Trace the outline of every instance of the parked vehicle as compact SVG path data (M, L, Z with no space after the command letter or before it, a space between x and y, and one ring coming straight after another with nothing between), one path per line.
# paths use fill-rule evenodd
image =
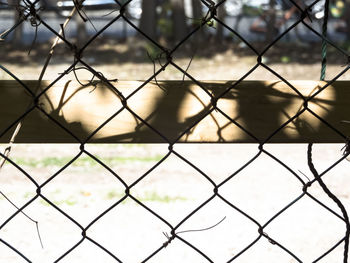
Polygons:
M85 0L82 4L85 10L118 10L120 6L116 1L112 0ZM54 9L64 16L67 15L67 11L71 10L74 6L74 2L71 0L64 0L58 1L44 0L49 9ZM128 13L132 18L139 19L141 16L142 11L141 6L141 0L132 0L127 6ZM118 1L121 3L124 1Z
M82 2L82 6L89 9L104 9L117 6L117 3L113 0L86 0ZM56 6L62 9L72 9L70 8L74 7L74 1L70 0L67 0L63 1L54 1L56 2Z

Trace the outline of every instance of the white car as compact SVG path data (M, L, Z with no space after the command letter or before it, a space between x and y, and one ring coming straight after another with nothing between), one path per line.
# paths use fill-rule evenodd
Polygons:
M86 9L95 10L113 9L117 9L120 7L115 0L85 0L82 4ZM133 0L127 5L128 9L128 13L132 18L139 19L141 16L142 11L141 6L141 0ZM63 1L55 1L56 3L56 7L57 7L62 10L70 10L73 6L74 8L74 2L71 0L65 0ZM124 1L118 1L121 3Z
M111 7L118 4L113 0L86 0L81 4L85 7L90 8L102 8ZM64 8L70 8L74 7L74 1L70 0L65 0L67 1L57 1L56 3L57 7Z

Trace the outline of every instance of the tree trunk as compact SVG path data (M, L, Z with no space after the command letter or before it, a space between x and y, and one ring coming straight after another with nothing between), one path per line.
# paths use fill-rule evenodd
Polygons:
M220 24L218 22L216 32L216 40L221 42L222 40L223 42L224 33L223 35L224 29L224 27ZM226 11L223 3L217 10L217 13L218 19L224 22L226 15Z
M266 41L270 44L273 40L275 36L275 31L276 15L275 4L275 0L269 0L269 10L266 19L267 26Z
M148 36L153 39L156 39L157 35L156 11L156 0L143 0L142 3L142 12L140 20L140 30Z
M347 40L350 40L350 0L346 0L345 3L345 7L344 18L346 25L347 30L346 34Z
M19 46L23 44L22 42L23 30L23 23L22 23L18 25L14 31L13 40L12 38L13 43L15 46ZM12 7L13 7L14 13L14 23L17 23L20 19L20 15L16 8L15 7L19 5L20 1L21 0L8 0L8 4Z
M76 26L76 45L79 47L86 42L87 38L87 34L86 23L81 16L85 17L85 16L84 12L79 10L75 10L78 11L74 14L74 18ZM83 0L78 0L77 3L77 7L81 7L79 6L85 1Z
M171 0L172 13L172 17L173 27L172 25L174 41L175 40L176 41L183 39L188 31L187 29L185 12L184 9L184 0Z
M201 0L191 0L192 7L192 11L193 19L198 20L196 19L201 19L203 15L202 10L202 5L200 1Z
M203 18L202 5L200 1L201 0L191 0L192 10L192 19L193 17L192 23L192 27L194 28L201 24L202 18ZM204 40L204 34L205 26L202 26L199 31L196 32L193 38L195 42L201 41L203 38Z
M77 27L77 45L79 46L84 43L86 42L87 36L86 26L86 22L84 22L80 16L76 13L75 16L75 20Z

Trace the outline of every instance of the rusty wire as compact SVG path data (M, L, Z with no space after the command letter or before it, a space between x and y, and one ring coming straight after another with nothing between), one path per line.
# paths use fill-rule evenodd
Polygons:
M185 36L174 44L171 49L165 48L162 44L139 29L128 16L126 12L127 7L134 0L122 1L115 1L117 5L117 10L112 10L108 15L113 17L109 23L98 31L85 43L79 47L65 37L64 28L76 11L81 19L85 22L91 22L89 18L84 11L83 1L74 1L74 7L66 22L59 33L41 18L40 13L44 8L38 6L39 0L33 1L26 0L23 5L15 7L19 14L20 20L16 22L15 26L0 35L2 41L20 24L28 20L37 33L38 27L44 27L56 36L55 40L39 78L40 83L58 42L64 43L73 53L74 59L73 63L48 86L33 92L12 72L0 65L2 70L11 76L32 97L32 102L18 119L13 120L13 123L0 133L0 138L13 128L17 127L5 152L0 154L2 159L15 167L36 186L36 195L21 207L16 207L17 211L0 225L0 229L4 228L9 222L37 199L41 198L80 229L82 233L81 239L73 246L54 261L59 262L79 246L85 240L89 240L117 262L122 262L118 256L89 236L89 228L127 198L134 200L138 205L169 226L171 230L170 234L164 233L167 239L164 243L160 242L158 247L152 254L146 256L142 262L146 262L151 259L162 250L166 249L175 238L202 256L203 262L214 262L208 255L179 235L185 231L177 231L186 221L209 203L213 198L217 197L258 227L256 238L232 257L227 259L227 262L233 262L256 244L259 239L264 238L272 244L287 253L298 262L302 262L300 257L279 241L278 237L272 238L265 229L278 217L302 199L309 197L345 223L344 235L340 240L312 262L319 261L343 243L345 244L343 262L347 263L347 256L349 240L349 221L345 208L341 203L327 188L321 178L350 154L349 150L348 135L342 133L311 110L308 105L319 93L326 89L349 69L350 65L346 66L344 70L317 91L308 97L304 97L291 83L263 62L263 56L289 32L299 25L303 25L321 40L341 52L348 60L349 54L326 37L313 29L305 20L310 18L310 9L320 0L316 0L308 6L301 6L295 1L289 1L297 7L300 16L292 25L282 32L277 34L271 42L267 44L261 52L254 48L252 44L231 27L219 18L217 10L225 4L225 0L216 1L200 0L201 4L207 8L206 14L201 18L195 18L199 23ZM270 134L264 140L260 140L254 135L254 131L248 131L220 109L217 102L259 67L263 67L288 85L304 103L299 112ZM214 21L227 30L242 41L257 56L257 62L247 73L220 94L214 95L188 72L194 55L190 59L188 66L184 69L174 62L173 57L175 52L206 26L212 26ZM258 145L259 153L253 158L219 184L215 183L208 175L174 149L175 144L205 117L210 115L214 111L221 113L231 123L238 126L244 133L255 140ZM95 78L104 83L117 94L123 107L109 118L84 140L80 139L71 131L50 115L37 101L58 81L70 72L81 70L87 70L93 74L92 83ZM163 134L142 118L128 105L128 101L148 83L154 79L158 85L157 76L170 65L174 66L183 76L182 80L188 78L201 88L210 98L211 104L202 117L192 122L188 127L184 128L176 139L169 139L167 134ZM102 161L85 149L86 145L92 137L112 119L123 111L128 111L138 123L146 126L160 137L168 146L168 153L150 169L139 177L134 183L128 184ZM85 153L110 172L125 187L125 194L121 199L99 215L85 227L64 211L42 193L42 189L83 154ZM154 59L149 55L153 63L159 62L160 68L154 67L154 73L131 94L125 96L118 90L117 79L109 80L85 61L83 55L89 45L109 27L117 21L122 20L133 28L151 44L157 47L161 51ZM262 152L285 168L301 182L301 194L275 214L265 223L259 222L239 208L239 204L233 204L220 194L220 188L257 159ZM212 186L213 194L206 200L174 226L141 201L131 194L131 190L142 181L158 166L171 155L175 155L199 172ZM310 113L344 139L344 155L323 173L318 173L312 162L311 143L308 149L308 165L315 178L305 183L298 175L281 160L264 149L264 145L289 123L295 120L301 113L306 111ZM42 113L59 129L73 137L80 146L80 152L57 172L40 185L25 171L11 159L10 152L11 147L15 142L16 134L20 133L21 123L24 118L34 110L38 110ZM320 183L322 187L341 209L342 216L308 193L308 189L316 182ZM11 244L0 237L0 244L7 246L20 256L27 262L32 262L29 257L18 250ZM77 68L79 62L82 66Z

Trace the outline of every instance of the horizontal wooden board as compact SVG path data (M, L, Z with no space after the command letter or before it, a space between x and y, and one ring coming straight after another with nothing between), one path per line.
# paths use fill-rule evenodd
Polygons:
M304 101L291 87L280 81L244 81L235 86L233 81L203 81L198 85L191 81L160 81L158 86L154 81L140 88L144 83L140 81L127 81L113 82L114 87L126 98L127 107L125 108L117 92L110 87L97 81L93 85L83 86L76 81L60 82L50 86L50 81L42 81L39 92L49 87L38 99L39 108L33 106L33 97L19 82L2 80L0 84L1 93L0 100L0 143L8 142L19 118L23 120L23 125L16 139L16 143L74 143L79 142L116 143L134 142L145 143L202 142L228 142L251 143L255 142L294 143L317 142L322 143L345 142L345 137L350 135L350 81L338 81L322 90L326 82L308 81L291 81L290 83L306 98L316 92L320 92L304 107ZM38 84L36 81L24 81L25 85L34 92ZM211 96L218 98L216 109L212 104ZM330 128L327 123L336 129Z

